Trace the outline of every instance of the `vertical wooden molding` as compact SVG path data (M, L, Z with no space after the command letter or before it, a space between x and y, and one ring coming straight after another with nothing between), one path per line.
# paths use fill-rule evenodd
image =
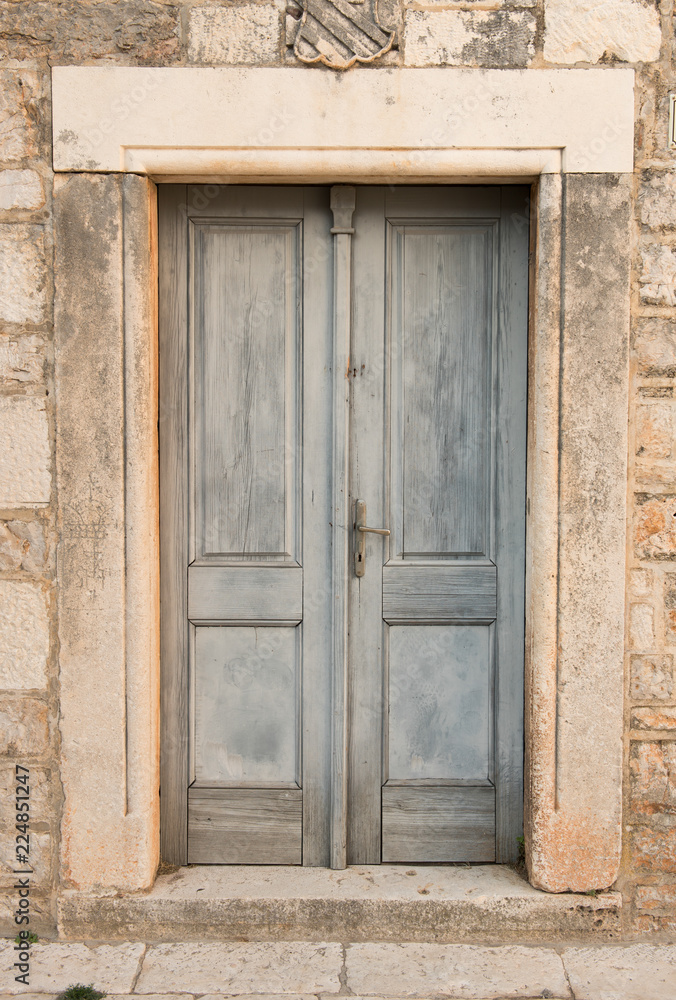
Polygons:
M333 186L330 204L335 223L331 231L334 238L333 359L332 504L332 657L331 766L331 869L344 869L347 863L347 732L346 728L347 680L347 631L350 518L348 485L350 388L348 375L352 310L351 296L352 218L356 203L355 188L350 186Z

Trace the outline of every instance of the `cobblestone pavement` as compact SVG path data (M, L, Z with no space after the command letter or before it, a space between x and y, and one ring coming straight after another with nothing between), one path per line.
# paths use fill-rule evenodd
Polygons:
M40 943L30 946L28 981L16 982L18 954L13 941L0 942L0 999L18 996L46 1000L72 984L90 984L114 997L142 996L147 1000L187 1000L190 995L209 1000L232 996L248 1000L307 1000L343 996L381 998L442 997L470 1000L502 1000L508 998L551 998L571 1000L674 1000L676 996L676 945L658 944L601 945L592 947L493 946L405 943L388 943L234 942L138 944Z

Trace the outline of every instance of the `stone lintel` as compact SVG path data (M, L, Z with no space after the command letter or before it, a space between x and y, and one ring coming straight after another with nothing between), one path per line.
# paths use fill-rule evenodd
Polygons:
M304 68L90 67L65 66L52 68L54 161L56 171L131 171L164 177L184 174L234 176L261 174L297 180L307 172L306 153L313 152L314 180L336 169L358 171L354 162L347 169L340 158L384 152L379 179L405 176L398 164L401 153L410 159L406 173L417 163L420 176L495 173L495 166L478 169L480 154L469 170L466 156L454 164L452 154L471 150L489 157L504 150L540 152L546 166L520 172L530 174L556 169L571 172L629 172L633 169L634 71L627 68L514 70L441 68L421 69L352 69L344 74L309 72ZM261 155L273 164L263 168ZM434 162L446 153L446 163ZM300 162L294 171L294 153Z

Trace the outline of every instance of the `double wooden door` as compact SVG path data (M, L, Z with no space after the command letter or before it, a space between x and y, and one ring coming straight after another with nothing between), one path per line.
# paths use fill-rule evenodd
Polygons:
M522 819L522 764L528 193L524 187L166 187L160 189L160 396L162 704L161 824L163 858L178 863L279 863L341 867L347 863L505 861L515 858Z

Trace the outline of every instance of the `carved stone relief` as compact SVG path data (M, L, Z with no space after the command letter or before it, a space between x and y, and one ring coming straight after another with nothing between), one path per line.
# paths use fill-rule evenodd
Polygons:
M310 64L321 63L333 69L346 69L358 62L369 63L388 52L395 41L395 32L381 26L378 17L378 0L299 0L298 4L290 5L287 9L287 44L292 43L294 54L300 61Z

